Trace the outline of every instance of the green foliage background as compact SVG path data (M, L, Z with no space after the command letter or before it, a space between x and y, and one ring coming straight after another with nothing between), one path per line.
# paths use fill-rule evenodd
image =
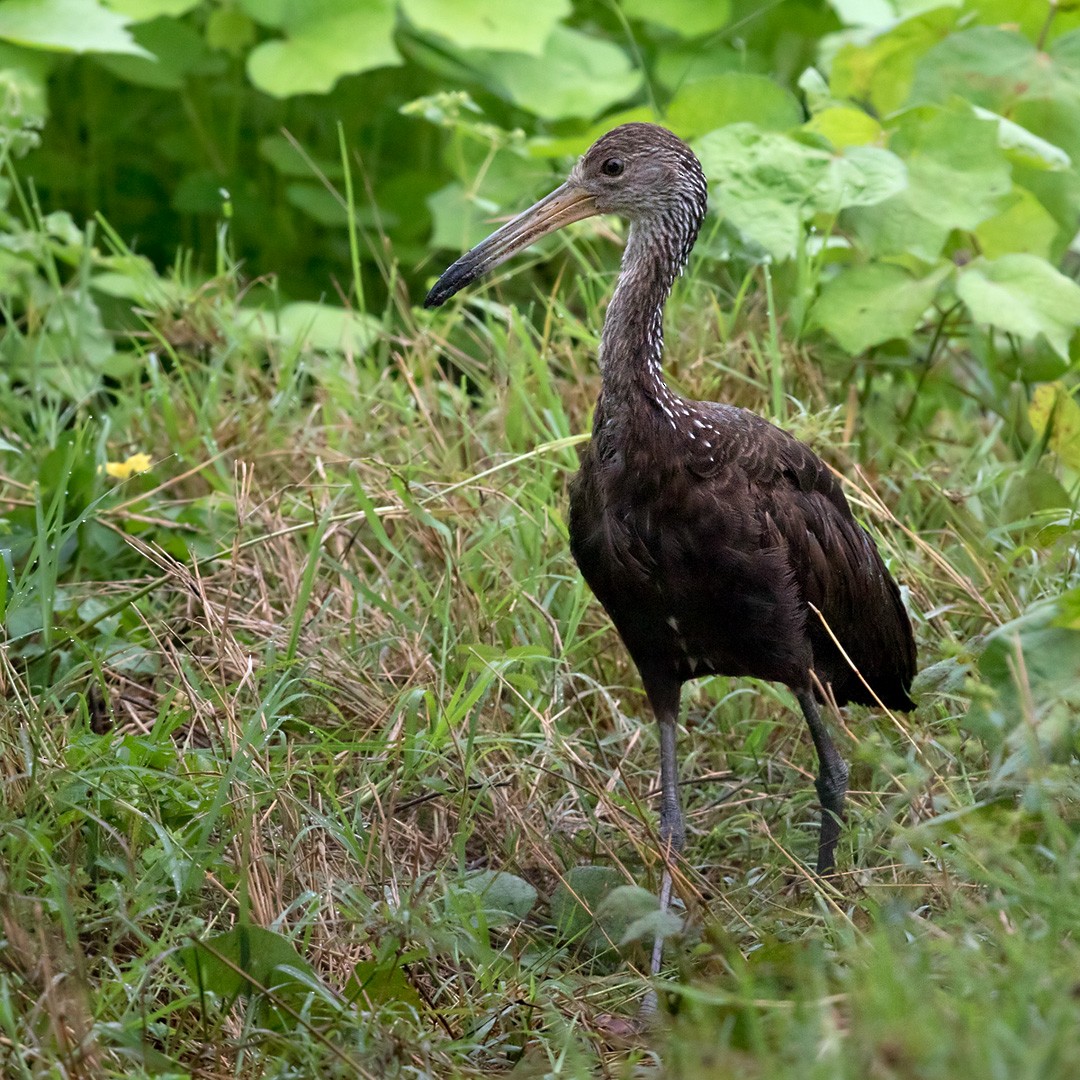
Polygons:
M1080 891L1080 577L1076 548L1080 458L1080 4L1037 0L532 0L0 0L0 782L0 1069L5 1076L206 1075L641 1075L660 1061L671 1076L1071 1076L1080 1053L1080 948L1073 939ZM629 119L662 122L693 143L711 182L711 216L670 306L668 373L687 394L736 400L789 427L836 463L909 598L920 642L919 713L846 731L856 789L839 893L806 874L809 755L777 689L715 679L688 691L690 846L680 872L681 918L656 911L651 804L655 751L634 672L568 559L561 507L596 387L591 359L618 258L619 223L585 222L435 314L415 306L436 273L501 219L550 189L598 134ZM628 1050L611 1013L633 1013L647 941L670 934L672 1031Z

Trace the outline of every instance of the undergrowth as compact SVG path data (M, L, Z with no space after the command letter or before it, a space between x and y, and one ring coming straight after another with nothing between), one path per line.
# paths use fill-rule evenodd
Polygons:
M788 337L768 306L766 277L726 281L695 261L670 304L667 369L684 393L732 401L768 415L814 445L843 476L848 496L903 586L919 639L918 711L904 717L853 709L832 721L854 771L836 886L815 880L813 753L786 690L717 678L688 687L680 751L690 839L676 877L682 928L669 939L659 1022L639 1038L626 1025L647 988L648 904L656 885L657 744L636 672L567 553L566 491L598 385L593 356L611 276L586 237L570 245L577 276L536 294L529 311L502 307L497 286L436 316L397 300L364 348L325 348L241 307L259 289L274 311L273 282L244 284L223 253L217 278L198 282L181 266L162 279L115 240L36 217L26 232L46 288L25 291L6 348L37 362L7 365L1 384L5 640L0 655L3 827L0 831L0 1065L5 1076L612 1076L1067 1077L1080 1057L1080 831L1077 818L1075 478L1039 438L975 392L971 340L955 339L927 369L848 360ZM103 334L124 344L104 362Z

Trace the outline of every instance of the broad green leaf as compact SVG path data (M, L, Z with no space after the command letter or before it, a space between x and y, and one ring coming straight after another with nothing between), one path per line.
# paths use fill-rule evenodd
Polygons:
M683 921L672 909L661 910L657 906L654 910L648 911L627 924L621 935L617 940L617 945L624 946L640 940L651 944L657 938L666 938L681 932L683 928Z
M551 914L560 938L567 941L578 941L586 932L595 927L596 917L605 898L615 889L626 884L626 878L612 867L596 865L572 867L556 887L551 898Z
M1002 197L1012 188L1009 166L998 143L997 123L979 119L969 112L927 107L904 112L889 147L904 159L908 166L910 196L917 204L920 215L947 228L972 228L998 210Z
M1048 86L1051 76L1045 63L1040 63L1034 44L1017 32L990 26L977 26L950 34L923 54L917 64L910 97L911 104L930 102L943 104L956 97L998 112L1006 112L1021 96Z
M163 16L178 17L198 7L202 0L109 0L108 8L128 17L135 22L144 22Z
M999 144L1013 162L1033 168L1060 171L1069 168L1072 162L1068 153L1061 148L1034 134L1015 122L988 110L975 106L972 111L980 118L997 123Z
M99 387L102 370L115 353L113 336L104 326L100 311L87 289L58 294L40 317L41 322L34 335L0 335L0 364L10 377L26 384L33 392L50 395L55 394L72 401L84 400Z
M728 43L717 41L702 49L700 42L676 40L659 46L652 69L652 76L655 81L672 92L676 92L691 83L732 72L745 72L747 67L745 52L735 49Z
M1080 324L1080 286L1056 270L1044 260L1030 254L1009 254L992 261L981 258L970 263L959 272L956 292L967 306L974 320L1030 341L1041 333L1060 356L1067 359L1069 339Z
M253 84L273 96L286 97L304 93L328 93L342 76L402 63L392 40L395 16L392 0L322 0L304 3L299 0L288 0L284 15L285 38L259 43L248 56L247 71Z
M5 0L0 6L0 38L31 48L78 53L115 53L149 57L149 53L137 44L127 29L131 19L106 8L96 0Z
M943 6L907 20L876 36L867 44L848 43L842 46L833 58L830 73L830 87L835 98L870 103L878 115L885 116L897 110L907 102L917 63L929 47L947 35L958 18L959 12Z
M494 3L484 0L401 0L402 9L411 22L419 28L440 35L460 48L492 50L540 56L549 37L560 21L572 12L570 0L551 0L530 4Z
M364 961L357 963L345 987L345 997L350 1001L365 1001L377 1006L394 1002L403 1003L419 1010L423 1008L423 1000L394 957L392 962Z
M665 124L681 136L681 132L650 106L643 105L606 115L578 134L561 137L539 136L530 140L528 146L530 153L537 157L556 158L581 155L602 135L623 123L636 122L647 122Z
M1080 96L1079 97L1033 98L1020 100L1011 112L1010 119L1025 130L1045 140L1067 153L1073 163L1080 163ZM1010 150L1010 157L1019 164L1026 164L1018 159L1016 150ZM1037 166L1045 169L1045 164Z
M869 210L852 209L844 213L841 224L854 230L858 239L870 254L876 256L896 256L910 254L926 262L935 262L940 255L951 230L922 216L918 211L918 201L906 190Z
M320 157L295 145L281 134L269 134L260 139L258 145L260 157L272 165L281 176L293 178L312 178L314 170L331 180L338 181L343 177L343 167L337 158Z
M844 149L842 153L831 155L824 180L816 192L816 207L821 212L832 214L849 207L878 205L907 188L908 173L904 162L889 150L870 146L852 146Z
M1069 590L1060 597L1058 603L1058 613L1054 621L1055 625L1080 631L1080 587Z
M319 352L353 354L363 354L374 344L380 333L380 322L372 316L326 304L299 301L286 305L278 312L255 309L243 309L237 313L237 322L261 333L287 350L309 349Z
M299 7L298 0L238 0L238 6L252 18L258 24L266 27L281 28L285 26L290 16L290 12L296 11Z
M823 109L803 125L804 130L819 134L837 148L875 144L883 139L883 132L879 122L863 110L848 106L831 106Z
M285 194L289 204L298 208L315 221L329 228L339 228L348 225L348 215L339 198L320 184L313 182L296 182L285 185Z
M649 0L622 0L622 8L627 16L648 21L672 30L685 37L695 37L721 30L731 18L730 0Z
M150 59L126 55L102 57L98 62L120 78L135 85L159 89L179 90L187 77L205 69L210 58L202 36L186 23L163 17L137 26L133 30L136 41L151 55Z
M978 667L982 679L993 695L988 699L977 697L961 723L995 750L1006 754L1006 769L1019 770L1042 756L1067 762L1076 752L1077 718L1080 714L1080 632L1057 624L1061 616L1061 606L1056 601L1041 601L1031 606L1024 614L989 633Z
M1080 473L1080 404L1062 383L1049 383L1036 387L1029 408L1029 418L1034 429L1043 437L1049 429L1049 445L1064 463Z
M426 198L434 224L431 246L463 251L471 247L489 234L510 214L525 207L533 197L544 194L559 182L542 164L509 151L498 151L485 162L473 158L473 150L466 148L461 153L463 171L469 179L482 174L483 178L478 190L474 183L453 182ZM486 156L478 143L473 145L481 158Z
M1043 468L1036 467L1016 473L1009 478L1002 503L1001 518L1002 523L1008 525L1031 520L1050 513L1063 511L1067 512L1073 501L1058 478ZM1038 402L1039 392L1045 388L1040 386L1037 390L1028 412L1035 430L1044 430L1050 414L1038 417L1042 403ZM1075 428L1076 450L1080 455L1080 417L1073 417L1078 422ZM1040 417L1043 423L1041 429L1037 421ZM1069 399L1073 409L1078 407ZM1055 396L1051 391L1050 398Z
M1049 260L1052 256L1054 241L1058 233L1058 223L1044 206L1028 190L1017 187L1009 194L1001 211L980 224L974 231L981 253L992 260L1008 253L1025 253Z
M636 885L623 884L611 890L605 897L596 913L599 928L611 944L622 946L646 938L651 941L657 936L665 937L680 932L683 921L671 911L660 911L658 896Z
M255 41L256 29L254 21L238 7L214 8L207 17L205 36L206 44L210 49L224 51L234 55L239 55Z
M779 135L763 135L750 125L733 125L707 135L694 144L711 185L711 198L714 208L743 234L775 258L783 259L792 256L799 248L805 223L814 211L808 205L813 187L823 180L828 166L828 155Z
M940 286L953 270L949 265L942 266L923 279L914 278L902 268L890 264L873 263L844 269L823 287L811 313L811 324L825 330L850 354L855 355L871 347L893 339L909 337L923 318Z
M542 55L502 53L470 53L469 58L479 70L498 83L508 98L519 106L544 119L590 118L637 93L641 85L642 77L622 50L608 41L562 26L556 26L545 42Z
M150 260L138 255L111 256L102 262L108 268L92 276L90 283L94 289L107 295L132 301L139 305L153 309L177 305L183 302L184 288L177 280L160 277Z
M794 96L771 78L739 72L731 72L690 83L677 92L667 108L665 124L686 139L694 138L726 125L743 121L752 122L764 129L782 131L796 126L802 120L802 110Z
M883 30L893 26L900 20L940 7L960 7L963 0L830 0L830 5L846 26L859 27L876 30Z
M275 989L297 981L299 973L310 979L317 978L311 965L299 955L291 942L279 934L257 926L237 926L231 930L207 939L205 949L197 944L181 950L179 956L194 986L228 1000L242 994L259 992L253 982L264 988Z
M17 158L24 156L40 144L40 134L48 114L47 84L52 57L47 53L0 42L0 141L9 154ZM29 266L2 249L6 246L0 243L0 293L8 291L6 280L10 271L30 275ZM7 181L0 181L0 205L5 204L8 191ZM3 265L9 258L11 262L8 267Z
M845 26L855 26L879 29L890 26L895 23L897 16L895 5L889 0L831 0L831 5Z
M428 197L426 203L432 219L433 227L430 243L433 248L444 248L463 252L471 248L493 230L492 216L496 209L490 205L482 206L474 198L470 198L463 184L452 182Z
M908 187L885 202L870 209L851 211L848 220L873 255L913 254L926 261L935 261L952 229L972 229L1000 211L1011 186L1010 165L998 143L996 123L980 119L967 111L952 112L932 105L907 111L900 117L889 148L904 160L908 174Z
M456 887L478 898L488 917L489 926L511 921L519 921L528 915L536 903L537 893L533 886L516 875L504 871L480 870L466 875Z
M865 147L852 147L843 154L834 154L778 133L764 132L749 124L735 124L711 133L694 143L713 190L713 201L718 210L744 234L776 258L788 258L797 251L805 224L818 214L834 215L846 207L870 205L888 199L906 184L904 165L888 151Z
M1015 0L974 0L973 7L978 13L979 22L992 26L1005 26L1011 29L1016 29L1033 41L1043 34L1050 43L1056 38L1075 30L1080 22L1080 5L1074 0L1056 0L1051 8L1049 3L1028 3Z

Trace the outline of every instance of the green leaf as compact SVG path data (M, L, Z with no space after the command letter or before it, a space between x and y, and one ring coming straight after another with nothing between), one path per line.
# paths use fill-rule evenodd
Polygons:
M202 0L108 0L110 9L130 18L133 22L144 22L163 16L179 17L198 7Z
M1047 383L1036 387L1029 408L1029 418L1033 428L1042 437L1048 436L1049 447L1073 470L1080 472L1080 406L1062 383ZM1068 506L1068 501L1058 505Z
M959 16L959 11L944 6L907 20L876 36L867 45L852 43L842 45L833 58L830 74L830 87L835 98L869 103L878 115L885 116L894 112L906 103L915 74L916 64L931 46L947 35Z
M1058 233L1058 222L1034 195L1026 189L1017 187L1008 195L1000 212L977 226L974 233L984 257L994 259L1009 253L1026 253L1048 260L1052 258L1054 241Z
M73 53L116 53L150 57L149 53L137 44L126 28L131 20L104 7L95 0L6 0L0 6L0 38L33 48Z
M995 122L998 126L998 143L1014 163L1034 168L1058 171L1068 169L1072 163L1070 156L1061 148L1036 135L1019 124L987 109L976 106L972 110L979 118Z
M297 8L297 0L238 0L238 5L250 18L261 26L277 28L281 28L285 26L292 12Z
M668 106L665 124L684 138L690 139L732 123L747 121L767 130L786 130L799 124L802 118L802 110L794 96L770 77L740 72L730 72L703 79L688 84L678 91Z
M517 105L544 119L590 118L637 93L643 77L622 50L609 42L563 26L556 26L546 41L541 56L518 53L470 53L467 58L480 71L499 84L506 96Z
M345 987L345 996L350 1001L365 1000L376 1006L393 1002L403 1003L417 1010L424 1009L423 1000L394 957L391 962L363 961L357 963Z
M863 110L849 106L829 106L816 113L812 118L803 125L803 129L820 135L837 148L875 144L883 138L882 128L879 122Z
M833 214L850 207L874 206L884 202L905 189L908 183L908 171L903 161L890 151L875 146L848 146L842 153L831 155L824 179L815 192L815 209L819 212Z
M487 914L489 926L525 919L537 901L537 892L533 886L518 876L504 871L480 870L466 875L458 885L459 889L477 898Z
M533 156L548 158L561 158L581 155L602 135L616 126L632 122L670 123L650 106L642 105L608 114L579 133L562 137L540 136L528 140L528 149ZM673 127L677 134L682 134Z
M207 939L205 948L196 944L180 951L180 958L194 986L213 993L228 1001L244 993L258 992L255 983L264 988L273 990L298 981L296 972L315 980L314 968L297 953L292 943L281 935L257 926L244 925Z
M1002 197L1012 188L1009 166L999 145L996 122L979 119L968 111L949 111L932 106L904 112L889 147L906 161L909 174L909 197L917 206L921 216L946 228L972 228L998 210Z
M286 305L277 313L258 309L243 309L237 312L237 323L259 331L269 340L276 341L283 348L290 350L308 349L321 352L363 355L379 337L381 328L378 320L369 315L315 302L295 302Z
M410 21L420 29L440 35L460 48L494 50L540 56L544 51L545 43L560 21L572 12L570 0L546 0L542 3L523 4L495 3L483 0L401 0L401 6Z
M615 889L626 884L626 878L612 867L596 865L585 865L571 868L556 887L551 899L551 914L560 938L567 941L578 941L595 926L596 916L605 898Z
M205 70L210 56L201 35L188 25L169 18L159 18L137 26L134 31L135 40L150 54L150 60L137 56L107 56L98 61L102 66L125 81L136 85L158 89L179 90L187 77L201 70Z
M871 347L893 339L906 338L914 331L930 306L940 286L953 270L950 265L941 266L926 278L917 279L900 267L888 264L873 263L844 269L823 287L811 313L811 324L825 330L850 354L855 355Z
M1008 112L1019 97L1048 88L1053 75L1033 44L1018 32L990 26L976 26L949 35L926 51L917 64L910 97L911 104L935 102L942 105L955 97L997 112Z
M974 320L1031 341L1041 333L1060 356L1067 358L1070 337L1080 324L1080 286L1056 270L1043 259L1027 254L1008 254L995 260L977 259L962 269L958 278L957 293L967 306Z
M214 8L207 18L205 36L206 44L210 49L225 51L235 56L240 54L254 42L256 34L255 22L243 11L236 7Z
M834 215L846 207L871 205L887 199L905 186L906 176L903 164L888 151L870 147L853 147L841 154L834 154L778 133L764 132L749 124L736 124L708 134L694 143L712 188L715 207L744 234L776 258L788 258L798 250L805 224L818 214Z
M247 68L249 77L255 86L276 97L287 97L304 93L328 93L342 76L402 63L393 41L395 15L392 0L286 0L283 16L284 38L260 43L248 55Z
M1012 474L1007 483L1005 495L1003 499L1000 519L1003 524L1010 526L1056 513L1067 512L1073 501L1058 478L1044 469L1036 467ZM1075 459L1080 458L1080 416L1073 415L1075 444L1072 448ZM1036 402L1033 401L1028 412L1035 427ZM1080 412L1075 402L1067 399L1073 410ZM1052 431L1052 438L1059 434L1056 424ZM1044 388L1038 386L1036 396Z
M258 148L260 157L272 165L281 176L292 178L311 178L316 169L319 174L337 182L343 177L343 169L339 159L317 156L309 152L305 153L281 134L270 134L259 139Z
M908 174L908 187L885 202L868 210L852 210L847 219L873 255L913 254L926 261L935 261L952 229L972 229L999 212L1011 186L1010 165L998 143L996 123L975 117L970 111L950 111L931 106L906 111L900 117L889 147L905 162Z
M1080 632L1058 624L1063 612L1057 601L1041 601L1031 606L1023 615L990 632L978 666L982 680L991 692L989 698L976 698L962 723L995 750L1006 752L1009 771L1017 771L1043 756L1068 762L1076 753L1077 718L1080 714Z
M692 83L730 72L742 72L746 70L746 55L725 42L713 41L708 48L702 48L699 42L684 40L676 40L666 43L658 43L650 75L656 83L674 93Z
M731 18L731 0L710 0L706 3L696 0L622 0L622 9L627 16L648 21L672 30L685 37L695 37L721 30Z
M53 58L49 54L0 42L0 140L12 156L21 157L39 145L40 133L48 114L47 83ZM10 260L10 268L17 276L28 271L28 266L9 251L0 251L0 264ZM6 280L8 267L0 266L0 293L10 291ZM8 189L6 181L0 181L0 206L6 202Z
M657 936L666 937L682 931L682 920L670 910L661 912L658 896L636 885L623 884L611 890L603 900L597 912L597 921L599 928L611 943L621 946L646 938L651 941Z

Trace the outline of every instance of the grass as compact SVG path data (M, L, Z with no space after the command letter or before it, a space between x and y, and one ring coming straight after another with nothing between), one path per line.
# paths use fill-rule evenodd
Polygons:
M393 306L366 356L312 351L239 318L236 274L187 285L182 271L135 307L89 284L102 269L145 282L131 253L117 247L8 313L20 347L1 387L6 638L0 657L3 827L0 831L0 1068L6 1077L616 1076L1069 1077L1080 1057L1080 854L1072 629L1012 621L1078 583L1070 527L1046 533L1046 512L1016 499L1017 475L1069 476L978 398L967 341L955 338L935 367L916 376L902 364L845 371L820 345L788 342L759 277L718 288L715 265L697 261L671 303L668 370L688 394L729 399L772 416L828 454L910 598L920 644L919 711L905 718L855 710L834 721L854 782L836 889L808 873L817 841L812 751L786 690L719 678L687 688L682 770L690 840L677 877L686 930L670 939L661 1022L641 1039L620 1036L647 987L647 936L614 949L642 896L617 885L656 887L657 746L636 672L567 553L565 493L598 384L593 354L609 280L586 240L573 246L578 271L519 312L499 306L497 288L442 315ZM71 310L123 321L122 350L101 362L93 324L50 324L49 313ZM112 481L100 468L142 451L155 460L151 471ZM59 348L83 382L69 386L46 360ZM986 640L998 666L975 666Z

